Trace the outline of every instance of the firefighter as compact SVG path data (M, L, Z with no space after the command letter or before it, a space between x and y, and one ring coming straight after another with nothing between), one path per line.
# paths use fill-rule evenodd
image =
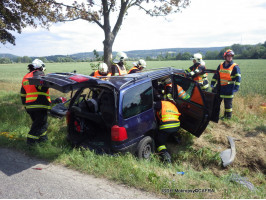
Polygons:
M124 64L125 64L125 59L127 59L128 58L126 54L123 52L118 52L114 60L113 61L113 65L112 63L111 70L112 76L118 76L127 74L127 72L126 68Z
M164 99L165 98L168 96L170 98L171 98L173 93L172 88L172 83L170 78L169 78L165 80L164 93L163 91L164 95ZM179 85L175 85L177 86L177 96L182 99L185 100L186 100L190 99L190 95Z
M111 76L111 73L108 73L108 68L107 64L103 63L100 63L98 67L98 70L95 71L90 74L90 76L94 77L101 76Z
M157 112L156 112L159 125L157 137L157 150L163 161L166 162L171 163L171 157L167 150L166 146L165 145L167 141L168 137L169 137L174 134L179 130L180 126L179 116L181 115L178 110L173 100L168 99L164 100L159 94L155 94L155 103L154 107Z
M220 105L223 99L224 101L225 110L223 118L221 119L231 119L232 115L232 103L234 95L234 93L238 91L240 86L241 78L241 74L239 66L235 63L233 61L234 53L231 49L227 49L229 50L225 51L223 56L225 61L220 64L217 69L217 73L219 73L219 77L218 74L214 74L214 75L211 82L211 88L212 86L213 90L216 83L216 87L220 92Z
M187 76L192 77L193 80L199 83L202 90L207 90L209 86L209 85L207 77L208 74L206 73L201 74L205 69L206 71L205 63L202 59L202 55L199 53L195 53L197 54L194 54L193 58L191 58L193 61L193 65L188 69L184 71L187 73Z
M136 73L142 71L145 67L146 69L146 64L145 60L141 59L136 63L134 61L133 65L135 65L129 70L128 74Z
M31 128L27 136L27 144L32 145L32 144L46 141L48 139L47 134L47 113L51 106L51 100L49 94L49 88L41 86L29 85L28 78L40 76L44 75L45 66L43 62L39 59L35 59L32 63L28 65L29 72L23 77L21 91L21 99L24 106L27 112L30 116L32 120ZM53 103L59 103L61 102L58 98Z

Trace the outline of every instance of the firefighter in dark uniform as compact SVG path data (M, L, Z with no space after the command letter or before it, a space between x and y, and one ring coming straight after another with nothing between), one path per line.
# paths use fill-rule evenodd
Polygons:
M178 110L173 100L171 99L164 100L160 94L155 94L155 102L154 107L156 111L157 118L159 125L157 137L157 150L159 154L164 162L171 162L171 157L167 150L166 146L165 145L169 136L178 132L180 125L179 116L181 115Z
M51 100L49 94L49 89L45 87L40 86L30 85L29 84L28 78L40 76L44 75L45 66L43 62L39 59L35 59L32 63L28 65L29 73L26 74L22 80L21 95L22 104L23 104L27 112L30 116L32 120L31 128L27 136L27 144L31 145L32 144L47 141L47 126L48 128L47 119L47 112L51 107Z
M145 68L146 68L146 64L145 60L141 59L136 63L133 63L134 66L129 70L128 74L130 74L140 72Z
M111 76L111 73L108 73L108 66L104 63L100 63L99 67L97 68L99 69L95 71L90 74L90 76L94 77L103 76Z
M191 76L193 80L199 83L202 90L207 90L209 86L208 80L207 77L208 74L206 73L201 74L202 72L202 71L206 70L205 63L202 59L202 55L200 53L196 53L192 59L194 64L188 69L186 70L185 71L190 78Z
M241 73L238 64L234 63L233 61L234 53L232 50L228 49L224 54L223 56L225 60L225 61L220 64L217 69L217 71L219 74L220 79L218 79L218 74L214 74L214 75L211 81L211 86L213 89L216 83L216 87L219 87L220 93L220 105L223 99L224 101L225 110L223 118L221 119L231 119L232 115L232 103L234 95L234 93L238 91L240 86L241 78Z
M116 76L125 75L127 74L127 72L126 68L124 64L125 64L125 59L127 59L127 55L123 52L118 52L114 60L113 61L113 65L112 63L111 70L112 76Z

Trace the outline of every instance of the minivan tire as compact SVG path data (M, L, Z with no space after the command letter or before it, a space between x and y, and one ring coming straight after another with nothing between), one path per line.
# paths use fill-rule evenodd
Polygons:
M149 159L152 153L154 152L155 148L154 140L149 136L147 136L143 138L139 143L137 147L137 154L138 158L143 159Z

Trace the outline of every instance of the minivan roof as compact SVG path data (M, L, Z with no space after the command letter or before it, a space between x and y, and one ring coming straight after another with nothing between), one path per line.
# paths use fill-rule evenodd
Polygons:
M64 93L85 87L97 87L101 86L114 88L118 90L135 83L146 79L155 80L162 77L175 73L184 73L184 70L180 69L177 69L170 67L166 68L161 68L147 71L139 73L129 74L122 76L101 76L96 78L88 75L72 73L51 73L44 76L33 77L28 79L31 85L40 85L46 87L55 89L60 91Z
M155 80L162 77L172 74L177 73L184 73L184 70L182 69L176 69L172 67L166 67L168 68L163 68L151 69L151 70L138 73L129 74L121 76L108 76L96 77L102 79L104 79L103 78L107 80L112 83L115 87L115 88L119 90L126 86L133 84L146 78L150 78L151 80Z

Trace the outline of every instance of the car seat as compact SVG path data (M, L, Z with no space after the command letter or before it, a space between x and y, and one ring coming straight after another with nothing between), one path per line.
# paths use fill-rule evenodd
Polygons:
M114 111L115 113L114 106L114 98L112 93L108 93L106 92L102 94L99 100L99 110L101 114L103 119L108 126L112 125L112 124L114 120Z

